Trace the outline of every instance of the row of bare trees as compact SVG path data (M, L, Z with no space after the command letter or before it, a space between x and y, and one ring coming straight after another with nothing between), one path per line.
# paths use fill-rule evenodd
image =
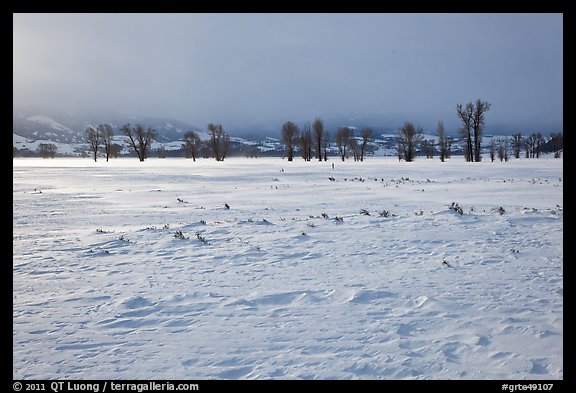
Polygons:
M510 141L507 137L502 140L496 141L495 139L491 139L489 146L489 154L491 162L495 161L496 154L501 161L508 161L510 157L510 147L514 145L514 140Z
M86 130L86 134L90 149L93 155L94 162L98 160L97 159L98 152L101 146L105 147L104 148L105 156L107 162L111 156L117 154L114 150L118 147L113 142L113 130L111 124L99 124L96 128L89 126Z
M464 104L457 104L456 108L458 117L463 125L458 131L463 143L463 151L465 160L469 162L480 162L482 158L482 139L484 134L486 113L492 108L490 103L478 99ZM316 156L322 161L322 148L326 159L326 148L329 143L328 133L324 129L321 119L316 119L313 125L314 135L306 124L302 133L294 123L287 121L282 127L282 140L286 147L286 156L292 162L296 147L299 147L303 158L309 162L312 157L313 136L316 136ZM406 121L403 126L397 131L397 150L398 160L413 161L419 148L425 153L427 158L433 158L436 148L436 141L423 139L423 130ZM525 146L526 158L539 158L543 145L548 141L539 133L534 133L523 139L520 133L512 135L511 140L506 139L496 146L496 141L491 141L490 147L490 156L493 162L497 152L501 160L508 160L510 146L515 157L519 159L521 147ZM338 153L343 162L351 152L355 161L363 161L367 147L374 139L373 131L369 128L362 129L360 136L360 145L352 127L340 127L336 132L334 141L338 149ZM447 135L442 121L439 121L436 130L438 137L437 145L442 163L450 156L454 138ZM563 147L563 140L562 133L552 134L549 143L549 149L553 151L555 157L560 157Z
M416 156L418 147L425 153L427 158L433 158L436 150L436 142L432 140L423 139L423 131L421 127L416 127L410 122L406 122L398 131L396 135L397 139L397 155L399 160L404 160L409 163L414 160ZM440 155L440 160L443 162L451 156L452 145L454 141L453 137L447 135L442 121L438 121L436 131L438 136L438 140L437 144Z
M186 158L192 158L195 162L197 157L209 158L211 154L218 161L223 161L226 157L228 153L230 142L229 136L223 129L222 125L210 123L207 128L211 138L207 141L203 141L195 131L189 131L184 134L182 148Z
M220 124L214 124L210 123L207 128L210 135L210 140L205 142L201 140L197 133L193 131L184 133L182 148L185 152L187 158L191 158L195 159L201 152L204 157L209 157L211 152L216 161L223 161L228 153L230 139L228 135ZM135 152L140 162L143 161L149 156L152 144L157 135L157 131L149 127L147 128L140 124L132 126L128 123L121 127L120 131L128 138L124 142ZM86 129L86 135L91 153L93 154L94 161L97 161L98 153L102 145L104 149L107 162L112 155L117 155L117 145L113 143L113 130L111 124L100 124L95 128L91 126Z
M307 124L301 132L299 128L295 123L288 121L283 124L281 132L282 136L282 140L286 149L286 156L289 161L293 161L294 155L298 148L304 161L311 161L313 157L321 161L327 161L327 151L331 141L330 135L326 129L321 118L316 118L311 127ZM340 157L344 162L351 152L355 161L363 161L369 149L369 144L374 141L374 133L372 129L368 128L363 128L360 132L360 143L352 127L341 127L337 129L334 138Z
M563 150L563 137L562 133L552 133L548 141L538 132L536 132L524 138L520 133L515 133L509 138L507 137L501 140L491 139L488 148L489 156L492 162L498 157L502 161L508 161L510 157L520 158L522 148L525 148L525 158L539 158L543 150L545 145L548 145L547 150L554 153L554 157L559 158ZM399 161L403 159L408 162L412 161L415 157L418 145L428 158L433 158L436 143L432 140L425 140L422 136L422 131L420 128L416 129L412 123L407 122L399 130L397 134L397 141L398 145L397 149ZM441 162L450 157L452 144L454 139L445 134L443 123L439 122L437 127L438 141ZM475 141L471 146L474 152L473 156L464 155L467 161L473 157L473 161L480 161L481 157L481 147L476 147ZM466 138L463 140L465 144L464 150L466 154L466 146L470 147Z
M548 145L546 150L553 152L555 158L560 158L563 148L563 133L551 133L550 138L548 141L539 132L535 132L524 138L521 133L514 133L511 138L505 138L499 141L490 140L489 151L491 161L495 161L496 154L501 161L508 161L512 154L515 158L519 158L523 147L525 152L525 158L539 158L543 151L545 145Z
M459 128L459 133L464 143L464 156L467 161L481 161L481 144L485 123L485 115L492 105L479 99L474 103L470 102L465 105L459 104L456 107L458 116L463 123L463 127ZM411 122L405 122L403 126L397 131L397 151L398 159L410 162L414 160L418 146L422 149L428 158L433 158L435 148L433 140L423 140L423 132L420 127L416 128ZM449 159L453 139L447 136L445 131L443 122L440 121L437 126L438 141L438 145L440 153L440 159L443 163L447 157Z
M367 127L361 129L359 137L355 135L354 129L347 127L339 127L336 133L335 140L341 160L344 161L351 151L354 161L363 161L368 151L371 150L370 145L374 140L374 133L372 129Z
M290 121L285 122L282 126L281 132L282 136L282 140L286 148L286 156L289 161L293 161L297 146L298 147L304 160L311 161L314 156L313 151L318 161L327 160L327 151L330 141L330 136L328 132L325 128L323 122L320 118L316 118L311 127L307 124L302 132L296 124Z
M321 118L316 118L311 127L307 123L301 131L295 123L288 121L282 125L282 140L285 145L288 161L293 161L295 152L299 151L304 161L311 161L314 157L320 161L327 161L327 151L332 139ZM439 121L437 127L438 141L424 139L422 129L407 121L397 132L397 159L409 162L415 159L418 147L429 158L433 158L438 146L441 162L450 157L454 138L446 134L443 122ZM456 108L458 116L464 125L459 130L463 143L464 156L467 161L481 162L482 155L481 144L485 123L485 115L492 105L479 99L475 103L470 102L465 105L458 104ZM230 139L221 124L210 123L207 127L210 137L209 141L203 141L195 131L189 131L184 134L182 148L186 157L195 160L200 156L207 158L211 156L222 162L228 154ZM357 136L353 127L344 126L337 129L333 140L338 150L338 155L343 161L351 155L355 161L363 161L367 153L372 150L372 144L375 139L373 130L369 128L362 128ZM494 161L497 152L501 160L508 160L510 147L515 157L519 158L522 145L525 149L527 158L539 158L543 145L547 143L540 133L534 133L524 139L520 133L515 133L510 140L506 139L497 146L493 140L489 146L491 160ZM142 162L148 157L152 143L157 134L155 130L138 124L134 127L126 123L120 130L127 137L125 141ZM111 124L101 124L96 127L87 127L86 134L90 149L96 162L100 146L104 147L106 160L115 155L120 146L112 143L113 131ZM560 156L563 146L562 133L551 135L550 145L556 156Z

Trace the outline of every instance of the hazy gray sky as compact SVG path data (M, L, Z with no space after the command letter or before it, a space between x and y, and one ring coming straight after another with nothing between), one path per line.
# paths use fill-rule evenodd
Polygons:
M349 113L400 114L409 117L429 116L446 122L456 120L455 105L480 98L493 104L487 120L496 123L554 123L562 126L563 104L563 14L13 14L13 105L33 105L74 112L119 113L175 118L201 127L211 122L222 123L226 129L270 121L312 119L319 115Z

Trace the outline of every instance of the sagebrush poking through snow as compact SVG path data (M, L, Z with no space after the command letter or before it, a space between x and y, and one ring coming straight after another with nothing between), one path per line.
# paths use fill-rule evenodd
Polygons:
M416 160L409 164L392 159L371 158L363 162L319 163L273 159L188 160L167 158L163 160L116 159L107 163L88 159L13 160L13 379L103 379L426 379L563 380L563 170L561 160L512 160L501 166L483 160L472 165L455 160ZM450 211L450 201L464 202L474 215ZM270 189L270 180L280 175L279 189ZM418 182L425 183L426 193L415 192ZM30 192L33 186L46 190L41 196ZM358 214L363 207L372 215Z
M197 239L201 241L201 242L205 244L209 244L208 240L199 232L197 232L196 235Z
M184 239L182 240L189 239L181 232L183 231L176 231L173 236L174 238L179 239Z
M459 203L452 202L450 206L449 207L450 210L452 210L461 215L463 215L463 209L457 204Z

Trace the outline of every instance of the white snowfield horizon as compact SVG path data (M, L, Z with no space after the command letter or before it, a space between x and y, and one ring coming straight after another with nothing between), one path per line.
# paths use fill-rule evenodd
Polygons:
M456 156L444 163L419 157L413 163L399 162L395 157L373 157L365 161L291 162L278 158L230 158L222 162L176 158L138 160L133 157L94 162L87 158L14 158L13 163L13 379L458 379L563 380L563 159L545 158L469 163Z

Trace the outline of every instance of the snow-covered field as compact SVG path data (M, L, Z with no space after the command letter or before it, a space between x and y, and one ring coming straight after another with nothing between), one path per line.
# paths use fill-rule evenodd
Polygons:
M13 159L13 379L23 379L563 379L563 160L549 158L503 162L466 163L460 156L446 162L421 158L410 164L392 158L371 158L362 163L331 161L325 163L268 159L186 160L182 158L139 160L132 158L93 162L88 159ZM449 208L453 201L464 210L462 215Z

